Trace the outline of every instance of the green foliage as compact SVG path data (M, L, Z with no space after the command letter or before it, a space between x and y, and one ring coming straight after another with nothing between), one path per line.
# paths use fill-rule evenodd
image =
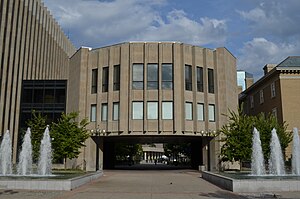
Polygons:
M256 116L248 116L242 113L242 110L239 110L238 113L231 111L228 117L229 123L221 128L220 132L222 136L220 141L224 143L221 149L221 161L251 161L252 145L252 139L253 129L255 126L260 133L261 142L264 155L265 159L268 159L270 154L270 148L271 132L274 127L277 132L283 151L284 151L292 139L292 133L287 131L287 127L286 123L281 124L277 122L276 118L271 114L266 116L262 113Z
M184 143L168 143L164 145L164 152L166 156L171 157L178 157L180 153L190 158L191 154L190 155L191 147L191 143L187 143L183 142Z
M238 113L231 111L229 117L228 115L229 120L228 124L223 126L220 131L223 134L221 140L224 144L221 149L221 161L237 161L250 160L251 156L252 131L254 122L254 117L244 115L240 109Z
M130 156L128 157L133 160L135 160L139 161L143 154L142 145L140 144L136 144L120 143L116 143L115 147L116 155L116 159L119 161L125 161L129 159L126 157Z
M47 120L46 116L42 116L42 114L41 113L37 113L34 111L32 111L32 119L27 121L26 123L29 128L31 129L31 133L32 149L33 150L32 154L33 158L33 162L37 162L39 157L39 153L41 140L43 136L43 134L46 128L47 124L46 122Z
M77 158L80 153L80 148L84 146L84 142L89 136L88 132L86 128L88 123L87 119L83 119L78 123L76 120L78 116L78 112L73 112L68 114L63 113L57 123L52 123L52 127L50 133L52 139L53 156L54 160L67 159Z

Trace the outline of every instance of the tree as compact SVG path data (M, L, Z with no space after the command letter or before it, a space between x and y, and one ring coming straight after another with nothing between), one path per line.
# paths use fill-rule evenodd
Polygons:
M220 131L222 137L221 137L220 141L224 143L221 148L221 152L220 156L222 161L241 161L251 161L252 146L252 142L253 128L256 127L260 133L261 142L265 160L269 159L270 152L270 148L271 132L274 127L277 132L281 145L283 152L292 140L292 133L287 131L287 126L285 122L283 124L279 123L275 117L271 114L266 115L266 116L262 113L255 116L249 116L242 113L242 110L239 110L238 113L231 111L229 113L229 123L223 126Z
M47 117L42 115L41 113L37 113L34 111L32 111L32 119L27 121L26 123L27 125L31 130L31 134L32 150L33 150L32 154L33 158L33 162L37 162L39 157L40 144L45 130L47 125L46 120L47 122Z
M84 119L79 122L76 121L78 114L77 112L72 112L68 114L63 113L57 123L52 123L52 127L50 133L52 139L53 157L55 161L59 160L64 159L64 163L66 168L66 159L68 158L70 159L77 158L80 153L80 148L86 145L84 143L89 136L88 132L86 128L88 123L87 119Z
M232 112L234 111L229 111L228 120L229 118L229 123L223 126L220 131L222 135L220 141L224 143L221 149L221 161L244 161L251 159L251 146L252 132L254 121L254 117L245 115L241 112L243 111L239 109L238 113Z

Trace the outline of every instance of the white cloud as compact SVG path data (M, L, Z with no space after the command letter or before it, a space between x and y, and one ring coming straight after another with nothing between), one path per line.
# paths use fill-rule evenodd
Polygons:
M238 62L238 68L245 70L251 73L257 78L263 75L263 71L262 69L264 65L271 63L278 64L282 61L288 56L290 56L298 54L300 50L300 43L296 42L292 44L286 43L275 43L264 38L254 38L253 40L246 42L240 51L240 56Z
M227 33L227 26L225 20L212 19L205 17L201 18L197 21L190 19L184 11L180 10L169 11L165 17L160 9L168 4L166 0L120 0L110 1L88 0L47 0L46 4L67 33L69 31L71 40L78 46L83 45L94 47L132 40L136 40L147 41L151 40L166 41L180 41L200 45L214 44L217 45L224 45Z
M261 1L258 1L256 7L250 10L246 11L237 11L240 15L244 19L250 24L251 29L254 34L259 36L268 34L274 37L284 37L282 36L288 37L292 36L299 35L300 29L299 23L300 17L299 13L300 1L298 0L290 0L286 1L278 0L265 0Z

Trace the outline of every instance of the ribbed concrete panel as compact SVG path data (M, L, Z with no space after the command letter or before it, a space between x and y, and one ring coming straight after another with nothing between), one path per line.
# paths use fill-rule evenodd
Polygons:
M75 51L75 47L64 34L57 22L53 18L48 10L40 0L0 0L0 78L0 133L2 134L7 128L13 133L14 157L14 162L16 159L16 147L18 139L19 129L19 118L22 82L23 80L58 79L67 79L69 71L69 58Z

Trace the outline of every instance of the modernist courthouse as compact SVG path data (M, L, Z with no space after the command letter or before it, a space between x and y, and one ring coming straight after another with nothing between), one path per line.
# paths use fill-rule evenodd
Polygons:
M192 146L192 165L205 165L210 169L216 169L218 165L218 155L220 148L220 144L214 137L218 129L227 122L226 115L229 109L233 110L237 108L236 58L225 48L209 49L177 42L129 42L93 49L82 47L76 51L74 47L51 16L40 0L0 0L1 18L0 52L1 74L0 128L2 133L8 128L13 132L14 160L16 161L19 132L30 115L32 109L42 112L52 119L58 118L61 112L79 111L81 118L89 118L90 122L88 127L92 136L87 141L78 160L69 161L75 166L79 166L87 170L92 170L113 167L114 157L114 144L121 141L142 143L180 141L190 142Z

